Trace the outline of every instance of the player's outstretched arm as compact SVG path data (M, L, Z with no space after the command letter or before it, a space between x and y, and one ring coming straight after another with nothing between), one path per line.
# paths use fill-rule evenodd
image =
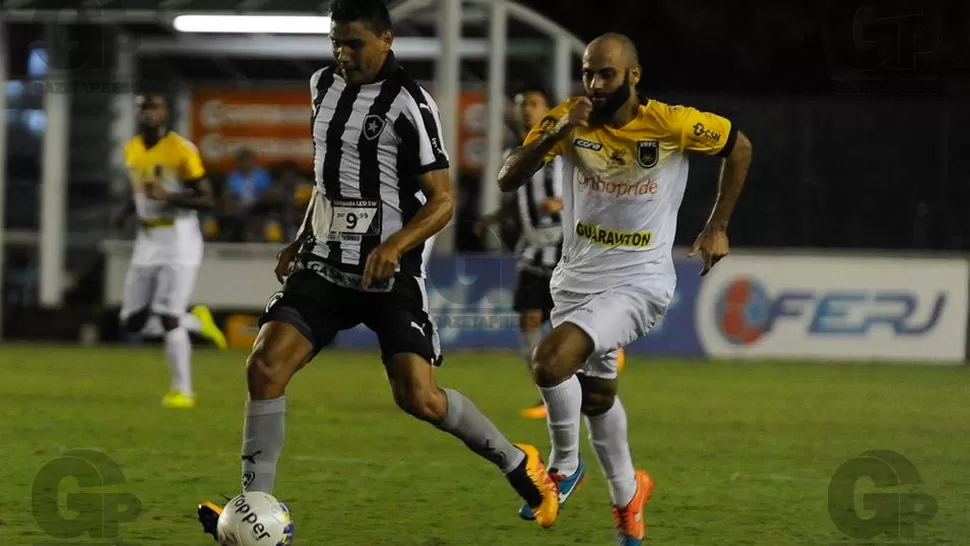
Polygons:
M723 163L719 179L717 197L711 214L704 228L695 240L688 256L693 257L699 254L704 262L700 276L706 275L716 263L729 254L729 246L726 231L736 203L744 184L752 157L752 145L746 136L738 130L734 145Z
M536 173L551 156L556 154L557 146L569 135L574 128L587 125L592 106L590 101L585 97L581 97L570 104L568 112L559 121L553 118L545 120L530 135L526 144L516 149L505 159L498 173L498 185L503 192L511 192L516 190ZM538 137L528 142L534 136Z
M752 157L752 144L742 132L738 131L733 149L723 163L718 184L718 194L708 224L715 229L726 230L732 214L745 182Z
M500 169L498 176L498 184L502 192L511 192L516 190L536 173L544 164L546 156L564 136L558 133L550 133L531 143L515 149L506 159Z

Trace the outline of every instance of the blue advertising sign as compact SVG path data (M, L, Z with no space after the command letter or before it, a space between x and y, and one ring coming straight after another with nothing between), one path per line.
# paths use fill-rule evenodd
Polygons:
M507 256L481 255L457 255L449 258L435 258L429 261L427 286L430 310L437 323L442 348L471 349L487 348L517 350L519 346L518 318L513 309L513 300L516 278L516 266L514 258ZM694 309L699 286L700 265L695 261L677 262L678 284L674 299L665 317L650 335L627 347L629 351L662 355L701 356L701 346L694 328ZM378 348L376 336L362 325L338 334L335 346L345 348Z

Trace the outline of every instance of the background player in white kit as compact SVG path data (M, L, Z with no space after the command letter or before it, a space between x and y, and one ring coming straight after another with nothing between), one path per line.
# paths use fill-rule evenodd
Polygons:
M118 221L123 224L133 212L137 216L138 228L126 281L120 318L126 330L139 333L151 328L150 319L158 318L164 333L165 350L172 374L172 385L162 402L168 407L191 408L195 402L191 379L190 360L191 346L189 331L195 331L224 348L225 340L206 308L197 305L192 314L186 313L202 258L203 244L197 211L210 209L215 203L197 148L189 141L168 128L168 107L163 95L155 93L138 96L139 133L125 145L125 160L133 195Z
M690 255L700 254L704 262L703 274L728 253L727 225L750 165L751 143L725 118L689 107L671 106L652 100L641 103L635 88L642 74L635 47L625 35L607 34L589 43L583 58L583 81L587 96L570 100L554 109L528 136L525 144L505 159L498 181L503 191L513 191L550 159L562 156L571 175L565 182L563 220L565 234L563 256L552 278L553 311L551 319L554 329L538 346L533 359L534 378L547 405L552 451L549 464L568 476L578 468L580 414L586 414L591 444L609 481L618 545L638 546L645 535L643 509L654 484L649 474L634 468L627 439L627 418L616 392L616 350L647 334L663 315L673 296L676 280L672 254L678 212L688 179L688 151L724 157L716 204Z

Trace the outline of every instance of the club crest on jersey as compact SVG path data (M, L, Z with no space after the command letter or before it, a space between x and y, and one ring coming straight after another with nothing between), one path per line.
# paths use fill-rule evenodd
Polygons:
M363 123L363 133L366 139L373 140L379 137L383 131L386 124L385 119L378 115L372 114L365 117Z
M652 168L659 162L659 141L655 140L641 140L637 142L637 160L639 165L643 168Z

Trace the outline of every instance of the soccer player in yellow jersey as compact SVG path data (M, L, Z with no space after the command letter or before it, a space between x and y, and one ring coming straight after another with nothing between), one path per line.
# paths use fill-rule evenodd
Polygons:
M168 106L162 94L146 94L138 96L139 116L139 133L125 145L125 162L132 190L132 197L118 221L123 224L133 213L137 216L138 228L130 264L126 277L120 318L126 330L141 334L151 327L151 319L159 318L172 376L171 390L163 399L164 406L178 408L193 407L195 402L190 371L190 330L205 336L223 348L226 342L207 309L198 305L190 315L186 311L202 258L203 244L197 211L210 209L215 201L198 150L190 141L168 129Z
M644 507L654 485L650 475L634 467L627 439L627 418L617 393L616 351L648 333L665 313L674 293L676 278L672 254L678 212L688 177L687 151L724 158L716 201L710 218L695 241L689 256L701 255L705 273L728 253L727 225L749 169L751 142L726 118L689 107L668 105L654 100L641 102L635 90L642 73L635 47L625 35L607 34L591 42L584 53L582 78L587 96L571 99L553 109L505 161L498 176L502 191L513 191L545 163L557 156L563 158L568 174L563 193L564 254L550 281L554 305L551 317L553 329L540 343L533 356L533 375L548 409L547 422L553 446L548 468L559 471L554 480L568 482L579 466L580 415L586 415L591 444L609 483L618 543L625 546L639 545L645 536ZM560 503L569 492L560 487Z

